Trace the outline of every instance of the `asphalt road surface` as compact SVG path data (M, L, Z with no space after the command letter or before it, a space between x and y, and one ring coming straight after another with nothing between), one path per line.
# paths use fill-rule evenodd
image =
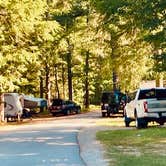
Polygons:
M0 135L0 165L5 166L47 166L63 166L67 165L76 166L83 166L84 163L79 154L79 148L77 138L78 128L60 127L55 127L43 128L45 129L39 128L26 128L23 130L19 130L12 132L8 132Z
M5 129L0 128L0 166L86 166L88 165L80 155L80 145L78 139L78 134L82 129L86 127L88 128L94 126L97 120L101 119L101 115L97 111L92 113L84 114L58 117L50 118L43 120L32 120L32 122L25 125L15 125L10 126ZM83 133L81 138L84 146L84 137L83 139L84 134ZM87 141L89 137L86 135ZM91 160L97 160L92 158L91 158ZM99 164L94 164L96 166ZM98 158L98 156L94 156Z

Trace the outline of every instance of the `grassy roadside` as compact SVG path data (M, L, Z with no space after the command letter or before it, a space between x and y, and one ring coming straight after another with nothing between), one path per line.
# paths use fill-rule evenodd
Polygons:
M106 154L108 159L109 157L110 161L110 166L165 166L166 162L166 128L154 127L153 127L141 130L132 129L130 130L116 130L102 131L98 132L96 136L99 141L100 139L101 143L103 143L106 148L107 154Z

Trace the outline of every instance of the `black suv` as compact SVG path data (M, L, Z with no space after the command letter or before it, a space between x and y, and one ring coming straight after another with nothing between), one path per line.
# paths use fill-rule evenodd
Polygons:
M123 113L121 114L123 114L124 107L126 102L125 101L125 96L127 96L119 91L107 91L102 93L101 102L101 109L102 117L105 117L107 114L107 116L111 116L111 114ZM122 110L122 112L119 111Z
M49 108L49 110L52 114L54 116L58 115L56 114L61 114L68 115L72 113L78 113L76 114L80 113L81 109L80 105L79 105L74 102L69 100L57 99L53 99L52 104Z

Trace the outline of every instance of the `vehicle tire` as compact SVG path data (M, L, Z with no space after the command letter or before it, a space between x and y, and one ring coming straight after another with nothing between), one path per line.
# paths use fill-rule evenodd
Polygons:
M126 121L125 122L125 126L127 127L131 127L129 125L130 123Z
M137 129L141 129L142 127L142 126L140 118L137 117L137 113L135 109L135 124Z
M65 113L65 115L70 115L70 110L66 110Z
M111 117L112 113L111 112L107 112L107 117Z
M76 112L75 110L76 114L80 114L81 110L78 108L77 110L76 108Z
M139 129L143 128L147 128L148 122L143 118L139 118L137 117L137 113L135 109L135 120L136 128Z
M102 112L102 117L105 117L106 116L106 112Z
M147 128L148 123L142 118L137 118L136 116L136 128L139 129L143 128Z
M56 116L56 113L52 113L52 116Z
M142 127L142 125L139 118L136 117L135 121L136 127L137 129L141 129Z
M125 114L124 118L125 126L128 127L129 127L130 122L131 122L130 118L128 118Z
M147 128L148 124L148 123L144 118L143 120L143 128Z
M159 123L161 126L165 124L163 123L165 122L161 121Z

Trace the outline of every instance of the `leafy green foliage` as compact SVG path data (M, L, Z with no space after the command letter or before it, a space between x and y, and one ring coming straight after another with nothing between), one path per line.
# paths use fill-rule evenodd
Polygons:
M153 57L155 61L156 65L155 63L154 70L157 72L162 72L166 71L166 53L165 52L159 55L156 55Z
M141 80L147 77L151 71L152 65L154 65L154 72L165 72L166 68L165 45L166 47L165 34L166 34L165 21L166 15L165 10L166 4L164 0L146 0L142 1L136 0L79 0L54 0L50 1L42 0L25 0L21 1L17 0L0 0L0 91L14 91L39 95L41 77L44 81L43 88L44 93L50 93L52 97L56 96L57 90L65 99L68 95L68 72L69 66L68 55L70 55L70 72L73 85L73 99L83 103L85 92L85 80L88 80L89 99L91 102L98 103L100 99L100 94L102 90L111 90L114 84L113 73L117 75L117 85L122 91L138 88ZM86 64L87 52L88 54L88 61Z
M159 1L151 0L147 0L143 1L137 1L135 8L136 10L134 15L136 16L135 18L140 21L137 21L139 26L141 26L149 32L144 36L146 41L147 41L152 44L153 47L155 51L157 51L162 50L163 54L162 52L163 55L165 51L166 41L166 27L165 29L166 23L165 24L166 15L166 11L165 13L166 6L166 2L163 0L157 0ZM157 70L159 72L161 72L166 71L164 65L162 67L160 64ZM162 62L163 61L165 61L164 58L164 56L160 56L160 58L163 58ZM154 58L154 59L158 61L158 57ZM154 66L154 70L156 71L156 66ZM159 56L157 55L153 54L155 55L153 56ZM155 63L155 64L156 65L158 62Z
M3 85L1 91L11 91L15 90L20 91L31 93L39 92L38 86L39 82L38 78L40 73L41 66L40 57L43 53L43 50L45 50L44 52L48 52L49 47L52 51L52 46L55 40L55 36L59 37L59 32L60 28L59 24L54 21L44 21L44 15L47 10L47 3L44 1L39 0L35 1L2 1L0 5L2 13L1 18L2 23L1 28L4 31L1 31L1 55L4 60L6 64L5 65L1 64L1 69L3 77L3 81L8 84L4 87ZM8 80L10 76L11 81L9 83ZM31 88L28 87L33 87L33 91ZM46 58L43 57L42 60Z

